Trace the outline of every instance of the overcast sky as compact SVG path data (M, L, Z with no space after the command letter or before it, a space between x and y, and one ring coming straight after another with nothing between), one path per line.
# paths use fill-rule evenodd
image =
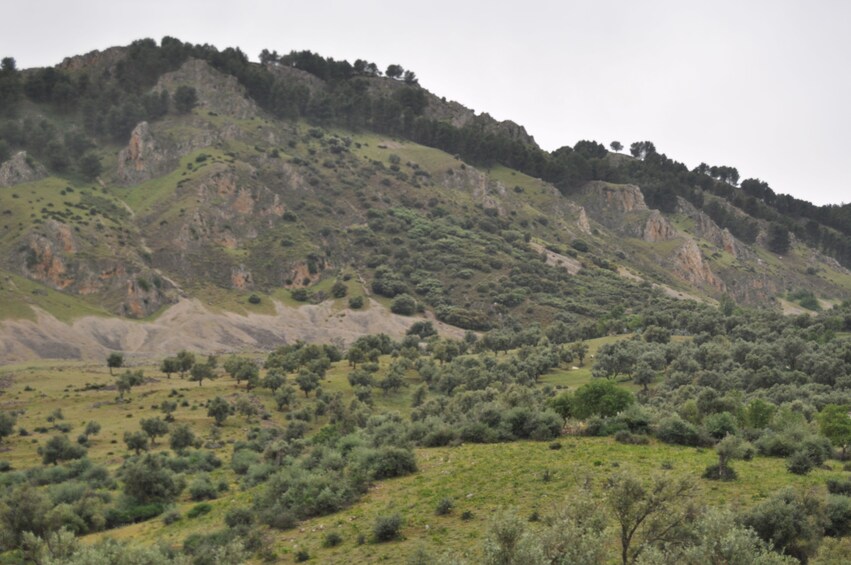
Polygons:
M847 162L846 134L851 128L851 32L851 1L704 1L563 1L363 0L352 1L170 0L30 0L4 3L0 56L14 56L21 68L56 64L68 56L148 37L158 40L166 34L195 43L210 43L220 48L237 45L254 60L263 48L285 52L306 49L339 59L368 59L383 68L396 62L416 72L424 88L500 119L510 119L525 126L543 148L550 150L587 138L602 142L652 140L660 151L692 168L701 162L737 167L742 178L759 177L780 191L821 204L851 201L851 169Z

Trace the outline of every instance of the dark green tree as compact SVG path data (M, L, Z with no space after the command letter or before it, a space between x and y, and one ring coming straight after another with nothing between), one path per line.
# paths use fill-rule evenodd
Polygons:
M96 179L102 172L102 165L99 157L93 153L86 153L78 160L78 169L83 178L89 181Z
M195 436L187 424L181 424L173 427L170 434L169 442L170 448L176 452L180 452L195 444Z
M174 357L169 357L162 360L160 367L160 371L166 374L169 379L171 374L181 371L180 363L178 359Z
M295 380L299 387L305 394L307 398L311 392L319 387L320 379L319 375L311 371L301 371L297 376Z
M174 102L175 110L180 114L188 114L198 103L198 99L196 89L191 86L181 85L176 89L174 96Z
M230 404L224 399L218 396L209 402L207 415L214 419L216 426L222 426L230 412Z
M140 424L142 429L150 438L151 445L153 448L156 444L156 438L168 434L168 424L158 417L153 418L141 419Z
M390 78L397 79L403 76L404 71L403 67L397 64L391 64L386 68L385 75Z
M146 433L142 430L134 432L125 432L123 438L127 448L134 451L138 456L143 450L147 451L149 444L149 439Z
M107 358L107 365L109 369L111 375L113 375L113 369L122 367L124 363L124 359L123 354L118 352L114 352L109 354Z
M594 415L606 417L613 416L622 411L634 403L634 398L631 393L608 380L594 380L578 389L574 395L573 406L573 417L584 419Z
M46 465L50 464L57 465L59 462L83 458L86 453L86 449L82 446L73 444L66 435L57 435L50 438L40 450L42 457L43 464Z
M207 363L197 363L190 369L190 376L189 380L193 382L198 382L199 386L202 386L203 380L208 380L214 378L215 375L212 367Z
M2 443L3 439L11 435L14 431L14 427L16 423L16 418L14 414L3 410L0 414L0 443Z
M173 502L183 489L182 481L178 480L174 473L165 466L162 458L155 455L148 454L143 457L126 463L121 473L124 481L124 493L140 504Z

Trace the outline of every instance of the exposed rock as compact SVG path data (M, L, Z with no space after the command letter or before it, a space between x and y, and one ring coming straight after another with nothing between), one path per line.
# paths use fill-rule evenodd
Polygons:
M577 223L578 227L583 233L590 234L591 232L591 227L586 211L584 207L580 207Z
M27 155L26 151L19 151L6 161L0 167L0 187L9 187L18 184L39 180L48 176L47 170L39 163Z
M652 210L645 224L642 235L644 240L650 242L658 242L673 239L679 236L678 232L662 213L657 210Z
M199 107L206 112L232 116L238 119L246 119L254 117L258 114L257 106L248 96L245 90L234 76L224 74L211 67L207 62L197 59L189 59L176 71L167 73L161 77L154 89L157 93L167 89L173 96L179 86L185 85L195 87L198 98Z
M456 169L450 174L443 174L442 184L448 188L470 192L475 202L482 205L485 209L495 209L500 216L506 214L498 197L505 196L507 190L501 182L489 180L488 176L473 167L466 167L462 169Z
M624 184L614 184L601 181L592 181L585 186L584 193L587 198L586 208L592 211L597 211L620 214L638 211L648 210L640 188L636 185Z
M246 269L242 264L237 267L232 269L231 276L231 283L234 288L243 289L251 288L253 285L253 278L251 272Z
M93 72L99 71L101 72L113 70L119 61L123 60L126 56L127 51L126 47L118 46L120 47L111 47L102 51L94 50L85 54L71 57L66 57L57 67L61 70L72 72L85 71Z
M689 238L675 253L672 259L673 263L674 273L690 283L702 287L709 287L719 292L724 292L726 289L725 283L713 273L704 259L700 249L696 242Z
M85 253L80 253L78 248L86 242L79 241L68 225L54 220L47 220L36 230L28 234L24 240L25 244L6 262L9 267L31 279L42 283L54 289L80 295L99 295L104 305L118 314L134 317L144 317L165 304L173 301L172 284L156 276L133 255L105 258Z
M161 149L155 139L147 122L141 122L136 126L131 134L128 146L119 153L118 162L118 176L120 181L125 184L136 184L168 172L170 160L165 150Z
M694 221L694 235L707 241L729 253L737 258L750 255L745 246L741 243L731 234L727 228L722 229L707 215L696 208L689 202L682 198L678 198L677 212L683 214L690 218Z

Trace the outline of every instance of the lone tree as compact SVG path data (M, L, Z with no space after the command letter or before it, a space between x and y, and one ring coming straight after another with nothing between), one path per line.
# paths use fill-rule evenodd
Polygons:
M122 367L124 362L124 358L122 354L117 352L112 352L107 358L107 365L109 369L111 375L113 375L113 369Z
M643 551L650 547L656 547L681 540L691 512L687 504L694 494L694 487L692 483L682 480L676 482L667 478L658 478L648 488L635 478L625 474L612 476L608 481L606 501L615 518L620 540L622 565L627 565L635 563Z
M217 396L209 404L207 415L214 418L216 426L221 426L229 415L230 409L229 403L224 399Z
M135 451L136 455L138 455L144 450L148 450L148 435L143 431L137 431L135 432L125 432L123 438L128 449Z
M116 379L116 386L119 393L119 399L123 400L125 394L129 392L133 386L141 385L144 381L142 370L132 371L127 370Z
M619 152L624 148L621 142L617 141L613 141L610 143L610 147L614 152Z
M186 424L182 424L174 427L171 432L169 442L171 449L178 453L191 446L195 443L195 438L194 434Z
M746 458L750 450L750 444L744 442L738 437L734 435L727 435L714 447L718 456L718 461L717 465L711 465L706 468L703 477L707 479L726 481L735 480L737 475L734 470L729 466L731 460Z
M400 65L396 64L391 64L386 68L385 75L390 78L397 79L403 76L404 72L404 68Z
M181 378L184 377L185 373L191 369L195 363L195 356L193 353L183 350L177 353L176 358L178 362L178 369L180 373Z
M172 373L181 372L181 366L180 362L177 358L173 357L169 357L162 360L160 367L160 371L164 373L169 378Z
M173 414L177 408L177 403L173 401L163 400L159 407L161 411L165 414L165 422L173 422L174 418Z
M145 419L140 420L141 429L150 437L151 446L154 447L156 444L156 437L161 436L165 436L168 432L168 424L158 417Z
M202 386L202 381L206 379L211 379L214 377L213 368L207 362L202 364L197 364L193 365L190 374L190 381L198 382L199 386Z

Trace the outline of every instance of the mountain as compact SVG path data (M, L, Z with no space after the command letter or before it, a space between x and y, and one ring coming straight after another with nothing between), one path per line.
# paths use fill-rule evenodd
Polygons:
M659 302L682 298L766 306L800 314L851 298L851 209L847 206L818 207L774 192L758 178L739 181L735 168L702 165L692 171L657 151L652 142L633 142L630 156L587 140L549 153L542 150L522 126L480 114L424 90L412 72L394 68L386 77L367 61L334 61L306 51L280 57L265 50L256 64L237 49L218 50L165 37L159 45L149 40L69 58L53 68L19 70L6 58L0 76L0 337L0 360L52 357L102 358L109 350L156 356L188 347L202 352L268 347L298 339L350 342L365 333L403 334L416 314L440 321L439 330L451 334L561 322L579 339L620 331Z

